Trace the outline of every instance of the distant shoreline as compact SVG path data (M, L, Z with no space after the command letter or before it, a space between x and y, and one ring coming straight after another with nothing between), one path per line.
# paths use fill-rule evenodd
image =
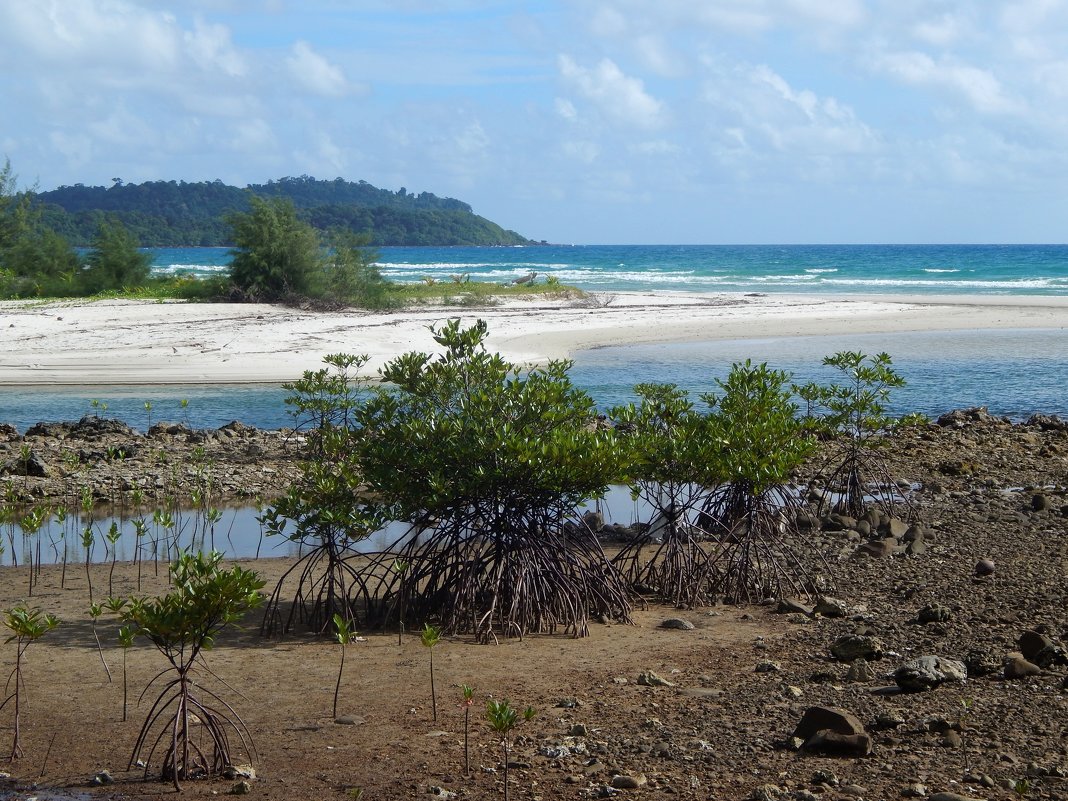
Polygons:
M369 374L403 351L434 349L428 327L459 316L468 324L482 317L489 325L488 347L515 362L533 364L570 356L582 350L615 345L823 335L1007 329L1068 329L1068 298L1044 296L956 296L760 295L731 293L649 292L593 293L587 301L533 299L513 300L488 308L422 307L387 313L356 310L322 313L264 304L166 303L124 300L11 301L0 302L0 331L4 344L0 358L0 386L154 385L279 383L297 378L306 370L319 369L323 355L340 352L369 354Z

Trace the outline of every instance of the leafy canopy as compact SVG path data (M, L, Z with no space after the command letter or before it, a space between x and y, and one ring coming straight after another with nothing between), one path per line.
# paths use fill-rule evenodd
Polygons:
M152 258L150 254L139 250L139 243L119 220L106 219L101 222L92 244L92 248L86 258L86 269L82 278L89 293L106 289L142 286L148 280Z
M659 507L656 501L662 495L674 497L683 485L711 485L718 482L719 445L710 435L709 418L695 410L687 391L672 384L641 383L635 386L635 391L640 403L615 407L608 412L625 447L626 479L638 487L638 492Z
M465 330L456 319L430 330L443 351L438 357L413 351L387 363L381 374L394 388L380 390L361 412L361 422L367 434L358 443L366 483L392 505L397 519L413 521L434 517L441 518L477 504L494 517L505 513L514 520L540 509L571 507L604 491L617 472L618 448L611 433L589 425L596 415L593 401L585 392L575 387L568 376L570 361L555 361L524 374L520 367L484 350L487 324L480 320Z
M885 352L874 355L868 355L858 351L843 351L824 358L822 363L839 371L842 381L823 388L818 401L828 410L825 419L830 429L859 443L867 443L876 435L892 427L895 421L886 413L891 390L905 386L905 379L893 369L891 357Z
M201 649L210 649L218 632L261 603L262 597L258 591L265 585L255 572L236 566L226 571L221 567L222 553L184 553L169 567L173 589L165 595L151 599L132 599L121 614L123 621L136 626L138 634L147 638L174 664L189 665Z
M721 453L721 482L747 486L753 495L759 495L773 487L785 484L815 446L814 439L806 433L805 423L797 416L798 406L793 402L788 373L770 369L766 363L755 365L749 359L742 363L734 363L726 380L716 380L720 393L707 393L701 396L714 410L710 423L711 431Z

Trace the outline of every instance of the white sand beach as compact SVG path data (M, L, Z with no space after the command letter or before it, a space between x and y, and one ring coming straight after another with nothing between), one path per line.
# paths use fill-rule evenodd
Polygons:
M1051 297L766 295L620 292L584 300L512 300L490 308L428 307L385 313L359 311L316 312L272 305L69 300L46 303L15 301L0 302L0 386L49 385L276 383L299 377L303 371L320 367L323 355L340 352L369 354L372 372L402 351L434 349L427 327L458 316L468 323L482 317L489 323L489 347L518 362L533 363L568 356L582 349L613 345L770 337L983 329L1068 329L1068 298Z

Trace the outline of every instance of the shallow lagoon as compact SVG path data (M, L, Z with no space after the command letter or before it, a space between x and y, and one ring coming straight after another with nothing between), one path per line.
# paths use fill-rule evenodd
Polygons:
M834 381L835 371L821 366L822 357L840 350L887 351L909 385L895 393L892 411L899 414L916 411L935 417L954 408L987 405L992 413L1022 420L1037 412L1068 416L1068 332L1052 329L994 330L774 338L610 347L576 353L572 377L603 408L631 400L633 385L640 382L673 382L696 393L715 390L714 379L725 377L732 362L749 359L792 372L797 381ZM213 386L24 387L0 388L0 422L12 423L21 431L39 421L75 420L88 413L102 413L144 430L150 417L144 403L152 403L152 421L186 422L194 428L215 428L236 419L259 428L273 429L294 425L283 401L286 393L277 385L223 385ZM92 399L108 406L105 413L91 406Z

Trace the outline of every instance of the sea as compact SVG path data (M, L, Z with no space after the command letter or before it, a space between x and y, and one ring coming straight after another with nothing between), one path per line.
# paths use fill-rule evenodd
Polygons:
M521 247L412 247L379 249L378 266L388 279L407 282L464 280L509 282L534 272L538 281L550 276L606 298L617 292L638 291L763 294L910 295L976 295L1012 298L1068 295L1068 245L985 245L579 246L553 245ZM933 418L953 409L980 406L1020 422L1035 413L1068 415L1068 333L1060 329L1016 330L977 329L951 332L788 337L609 347L575 353L571 377L603 409L633 400L633 386L640 382L675 383L697 395L714 391L733 363L751 359L792 373L796 382L836 380L835 372L821 363L824 357L842 350L888 352L907 385L892 394L890 413L922 412ZM0 420L23 430L39 421L75 420L88 413L118 418L143 431L152 422L166 420L212 429L235 419L263 429L294 426L284 403L285 392L279 385L133 386L0 388ZM293 554L297 545L262 538L254 508L225 510L217 531L218 546L238 556ZM228 270L231 255L226 248L164 248L151 250L157 275L217 275ZM53 530L42 558L58 561L61 538ZM0 551L0 564L9 564L20 549L13 534L7 552ZM119 544L122 558L130 558L134 536L127 530Z

